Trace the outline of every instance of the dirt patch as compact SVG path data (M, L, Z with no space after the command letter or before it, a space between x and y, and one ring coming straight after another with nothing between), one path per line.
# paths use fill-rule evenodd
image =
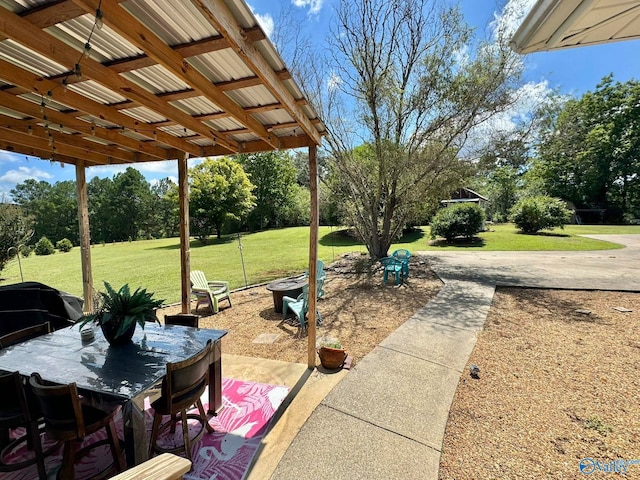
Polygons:
M386 286L382 284L382 273L375 264L370 272L366 271L366 260L360 254L351 254L326 267L327 277L324 286L326 296L318 301L318 309L324 321L317 329L317 338L337 338L356 363L435 296L443 285L431 271L425 257L413 256L410 263L410 276L404 284L395 287L392 277ZM227 353L301 363L307 363L307 335L295 326L282 322L282 314L274 312L272 295L264 285L232 293L233 308L228 308L226 300L221 303L222 309L218 314L200 317L200 327L229 330L222 343L223 352ZM179 312L180 306L173 306L159 311L159 317ZM273 343L253 343L256 338L260 342L272 340L273 335L278 336ZM200 315L206 312L201 308Z
M598 468L626 468L627 478L640 478L640 464L614 463L618 460L640 460L640 408L636 397L639 389L638 360L640 354L640 294L609 292L563 291L524 289L500 289L495 296L487 322L458 385L447 424L440 466L439 479L566 478L581 478L580 462L587 473L595 472L594 478L610 478L612 473L599 473ZM472 363L480 367L480 379L471 379L469 367ZM619 312L614 307L624 307L632 312Z

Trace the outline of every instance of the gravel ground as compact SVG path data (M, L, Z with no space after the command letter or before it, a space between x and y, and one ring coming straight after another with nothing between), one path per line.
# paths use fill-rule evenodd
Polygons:
M581 460L586 473L596 472L588 478L619 478L596 469L626 469L626 478L640 478L640 465L611 461L620 460L640 460L640 409L637 398L640 382L638 371L640 355L640 294L592 291L566 291L504 288L497 292L486 324L462 376L453 401L446 430L440 466L440 479L488 479L583 478L580 468ZM480 367L480 379L471 378L469 367L472 363ZM632 312L618 312L613 307L625 307Z
M409 279L402 286L395 286L392 278L387 285L382 285L382 273L377 267L370 273L357 274L358 266L366 258L358 254L350 254L325 267L327 278L324 285L326 296L318 301L318 308L323 318L323 324L317 328L316 338L337 338L356 363L436 295L442 286L441 282L430 270L425 259L417 255L411 258ZM226 300L221 303L221 311L217 314L200 318L200 327L229 330L222 343L223 353L227 353L307 364L307 333L301 335L297 326L282 322L282 314L274 312L272 295L264 285L232 293L233 306L229 309ZM278 336L274 343L253 343L260 334L272 334ZM173 306L158 312L158 317L179 312L180 306ZM201 307L200 314L206 314L206 309Z

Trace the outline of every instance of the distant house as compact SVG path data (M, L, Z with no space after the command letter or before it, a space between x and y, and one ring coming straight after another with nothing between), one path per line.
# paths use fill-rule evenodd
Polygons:
M446 207L451 204L460 203L469 203L467 202L478 203L481 207L485 208L489 200L485 197L478 193L468 188L462 187L457 190L451 194L450 199L441 200L441 204Z

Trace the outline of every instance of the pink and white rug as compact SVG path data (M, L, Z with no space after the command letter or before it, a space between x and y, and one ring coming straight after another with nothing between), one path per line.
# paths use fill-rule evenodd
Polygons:
M209 423L215 430L212 434L205 433L201 440L192 446L192 470L182 478L186 480L239 480L244 478L275 413L289 392L288 387L248 382L224 378L222 382L223 402L224 407L218 416L212 418ZM94 450L76 466L76 477L80 479L87 478L102 470L110 464L111 456L108 447L101 447ZM25 469L8 473L0 473L0 478L8 480L29 480L38 478L35 465ZM62 448L46 458L45 467L50 478L54 479L62 460ZM179 424L175 434L166 433L157 442L164 447L182 444L182 434ZM15 463L30 457L31 453L24 445L6 458L7 462ZM149 437L153 416L147 401L145 405L145 417ZM89 444L99 438L106 438L106 432L102 430L84 442ZM122 439L121 418L117 426ZM206 408L207 391L202 398ZM45 438L43 448L50 444ZM198 428L194 422L193 428Z

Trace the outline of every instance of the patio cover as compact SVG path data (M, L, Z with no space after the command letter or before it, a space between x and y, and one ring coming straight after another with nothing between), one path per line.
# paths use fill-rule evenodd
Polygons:
M188 312L190 302L187 158L308 147L311 179L310 290L315 291L318 229L316 148L326 130L244 0L1 0L0 5L0 149L76 166L85 306L92 306L92 281L85 167L177 159L181 218L181 285L183 313ZM315 363L315 331L309 333L309 363Z
M640 0L538 0L515 34L511 42L512 48L519 53L528 53L607 43L640 38Z

